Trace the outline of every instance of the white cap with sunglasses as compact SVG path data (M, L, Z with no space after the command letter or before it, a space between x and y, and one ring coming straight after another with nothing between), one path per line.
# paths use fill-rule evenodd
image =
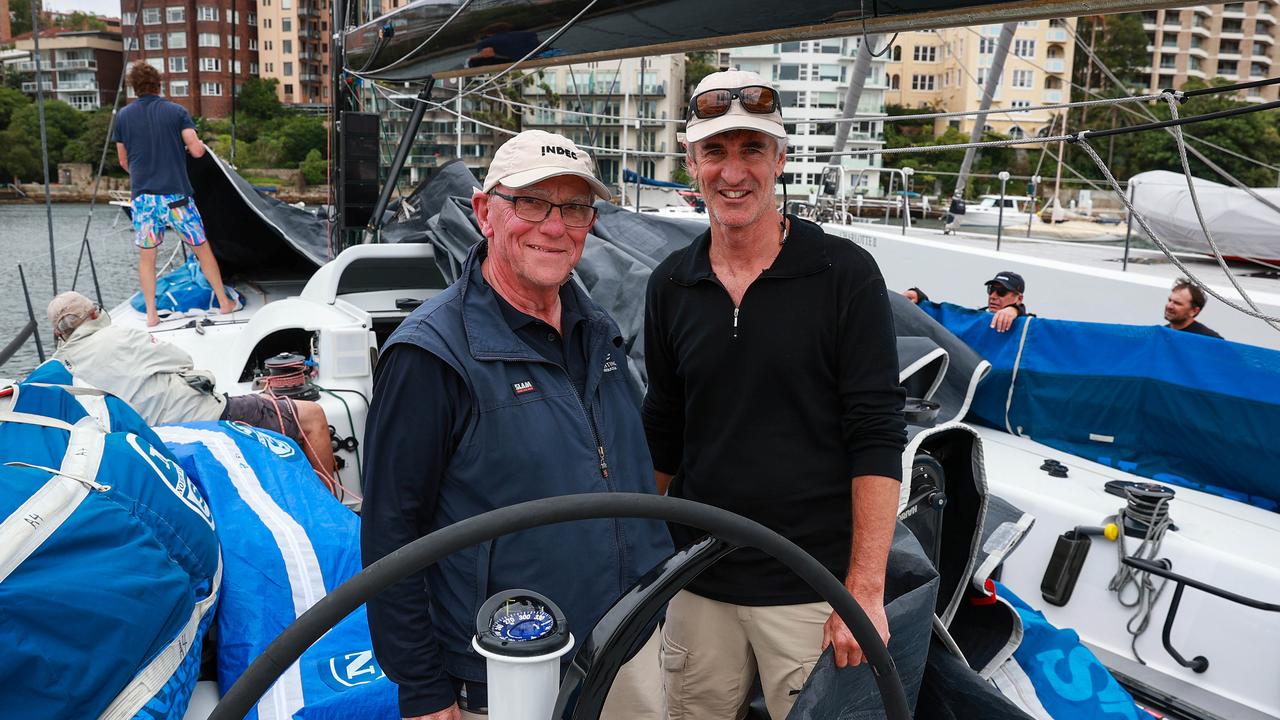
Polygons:
M499 184L514 189L524 188L550 178L565 175L579 177L587 182L594 194L605 200L610 198L609 189L594 176L591 156L577 147L572 141L560 135L538 130L526 130L512 137L498 149L490 165L482 190L487 193L491 191Z
M716 134L739 129L758 131L779 139L787 138L781 111L781 101L778 93L757 73L737 69L709 74L699 83L691 97L689 117L684 135L684 142L694 143Z

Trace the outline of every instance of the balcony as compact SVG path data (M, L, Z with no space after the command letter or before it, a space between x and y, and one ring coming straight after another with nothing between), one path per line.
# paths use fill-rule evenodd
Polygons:
M640 87L636 92L636 94L642 94L646 96L659 97L664 97L666 94L666 90L665 83L658 83L654 84L647 84Z
M1272 65L1272 59L1266 56L1256 55L1252 57L1251 62L1257 64L1264 64L1268 66Z
M1047 59L1044 63L1044 68L1047 73L1061 73L1065 72L1065 59Z
M1047 42L1067 42L1069 37L1067 30L1064 28L1051 28L1046 31L1045 35Z
M27 93L32 93L36 92L36 82L23 82L21 88L22 92ZM46 81L40 83L42 90L47 92L52 91L53 87L52 82Z
M1212 7L1205 5L1198 5L1191 9L1196 14L1210 16L1212 15Z
M1227 18L1235 18L1242 19L1246 17L1246 14L1242 3L1234 3L1230 4L1226 4L1222 6L1222 17Z
M56 62L55 69L59 71L66 70L97 70L98 66L96 60L82 59L76 59L72 60L60 60Z
M300 4L296 10L297 16L300 18L315 18L319 16L318 11L314 8L307 5Z
M321 81L321 75L317 73L300 73L298 76L300 82L305 83L317 83Z
M1254 42L1259 42L1264 43L1269 45L1273 45L1275 41L1270 34L1267 34L1255 34L1252 38Z
M1274 24L1277 22L1275 17L1268 13L1257 13L1254 17L1258 24L1266 23L1269 24Z
M1242 59L1241 55L1238 50L1230 51L1220 50L1218 54L1218 59L1224 61L1238 61Z
M1199 57L1202 59L1208 59L1209 56L1207 51L1202 47L1192 47L1185 51L1187 55Z
M97 81L77 81L73 82L60 82L56 88L58 92L74 92L95 91L99 89Z
M1202 25L1193 25L1190 31L1193 35L1197 35L1205 38L1209 38L1213 37L1211 29Z

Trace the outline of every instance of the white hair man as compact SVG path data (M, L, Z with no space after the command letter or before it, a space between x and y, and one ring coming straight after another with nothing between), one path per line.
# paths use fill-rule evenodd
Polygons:
M826 234L816 225L779 212L773 188L786 163L786 138L779 94L754 72L730 71L708 75L693 92L685 140L688 166L706 200L710 230L657 266L648 285L645 344L649 384L642 412L660 491L728 509L758 521L792 539L842 579L886 641L889 635L883 600L887 559L895 524L905 436L893 324L885 284L872 256L855 244ZM672 600L663 632L664 665L680 675L666 686L670 718L737 718L758 672L771 717L785 718L821 652L830 645L838 667L861 663L863 653L843 622L817 594L780 564L758 551L739 550L712 566ZM695 540L698 532L673 525L677 546Z

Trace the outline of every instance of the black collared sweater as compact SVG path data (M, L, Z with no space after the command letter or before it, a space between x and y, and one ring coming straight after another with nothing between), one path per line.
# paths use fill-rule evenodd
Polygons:
M843 580L847 572L852 534L851 479L864 474L901 478L905 442L904 391L899 384L895 333L884 281L870 253L846 240L825 234L817 225L791 217L791 232L773 265L751 284L738 308L714 275L709 259L710 231L663 261L653 272L647 292L645 348L649 387L643 408L645 427L656 470L676 475L669 494L726 508L758 521L796 542ZM735 551L695 580L689 589L710 599L744 605L782 605L817 601L820 597L780 564L757 550ZM676 525L672 530L677 548L702 536L702 532Z

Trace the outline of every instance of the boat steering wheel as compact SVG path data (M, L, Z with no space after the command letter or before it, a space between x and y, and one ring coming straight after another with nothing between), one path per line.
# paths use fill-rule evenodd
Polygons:
M618 517L642 518L668 521L708 531L711 537L676 555L684 561L665 563L645 578L662 592L647 592L645 602L615 605L596 628L612 625L602 643L606 649L614 639L625 651L639 628L647 627L666 600L654 600L659 595L670 597L704 568L735 547L752 547L764 551L792 570L834 608L860 645L871 668L889 720L910 720L909 706L896 667L872 623L840 581L818 561L789 540L758 523L722 509L683 499L635 493L591 493L540 499L486 512L433 532L374 563L324 597L288 627L251 664L213 710L209 720L239 720L247 714L279 676L315 642L356 608L389 586L459 550L511 533L560 522ZM603 653L587 653L585 665L576 657L557 699L556 716L564 720L598 720L603 695L621 662L617 657L597 668L592 665ZM600 642L595 631L584 649Z

